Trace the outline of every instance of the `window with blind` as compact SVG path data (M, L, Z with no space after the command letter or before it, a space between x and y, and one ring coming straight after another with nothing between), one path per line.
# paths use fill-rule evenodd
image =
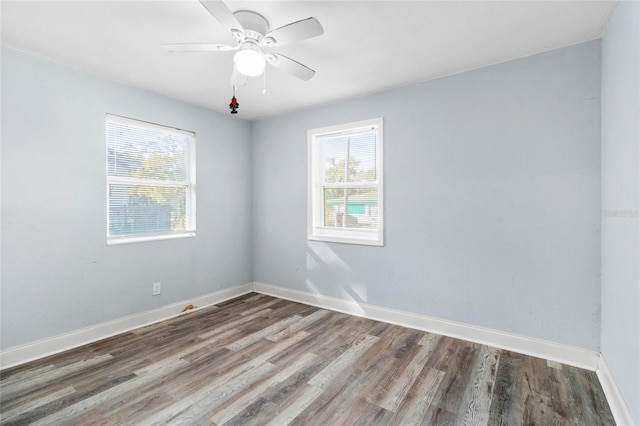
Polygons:
M382 246L383 242L382 131L383 119L377 119L312 130L308 131L309 178L308 205L308 238L312 240Z
M113 244L195 236L195 133L112 115L107 115L106 124L107 154L107 244Z

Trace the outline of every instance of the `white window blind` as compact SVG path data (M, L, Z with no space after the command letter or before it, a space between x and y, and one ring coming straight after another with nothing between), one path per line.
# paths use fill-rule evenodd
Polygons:
M171 128L112 115L107 115L107 126L108 240L109 244L191 236L195 235L195 135L191 132Z
M309 238L315 240L375 245L382 245L382 119L360 122L309 131L309 230Z

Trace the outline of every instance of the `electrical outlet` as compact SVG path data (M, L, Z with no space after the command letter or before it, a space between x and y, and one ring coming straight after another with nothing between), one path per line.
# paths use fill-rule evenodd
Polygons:
M161 283L160 282L154 283L153 282L152 289L152 294L153 296L162 294L161 293Z

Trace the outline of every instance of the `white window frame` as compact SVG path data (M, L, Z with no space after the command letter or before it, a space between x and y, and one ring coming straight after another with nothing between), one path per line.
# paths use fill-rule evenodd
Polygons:
M131 125L147 129L158 129L164 133L177 135L181 137L187 137L187 176L185 181L165 181L127 177L109 176L108 167L108 141L105 133L105 142L107 146L107 153L106 164L107 168L106 205L107 221L106 225L107 245L113 245L183 238L196 236L196 172L195 133L190 131L175 128L120 116L107 113L105 124L116 123ZM186 214L186 223L184 231L109 236L110 209L109 200L109 191L112 184L144 185L166 187L185 187L186 198L185 202Z
M364 245L375 246L384 246L384 240L383 169L383 118L374 119L308 130L308 219L307 232L308 240ZM345 188L369 186L378 188L378 217L379 225L378 230L328 227L324 226L324 196L323 157L321 140L328 136L358 133L377 129L376 182L355 183L345 182L338 185Z

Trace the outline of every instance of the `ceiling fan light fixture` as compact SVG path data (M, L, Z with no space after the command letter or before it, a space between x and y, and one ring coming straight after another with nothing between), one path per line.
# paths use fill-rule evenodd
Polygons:
M261 75L264 71L265 67L265 59L256 46L243 46L243 48L236 53L234 57L234 63L237 70L242 74L249 77L253 77Z

